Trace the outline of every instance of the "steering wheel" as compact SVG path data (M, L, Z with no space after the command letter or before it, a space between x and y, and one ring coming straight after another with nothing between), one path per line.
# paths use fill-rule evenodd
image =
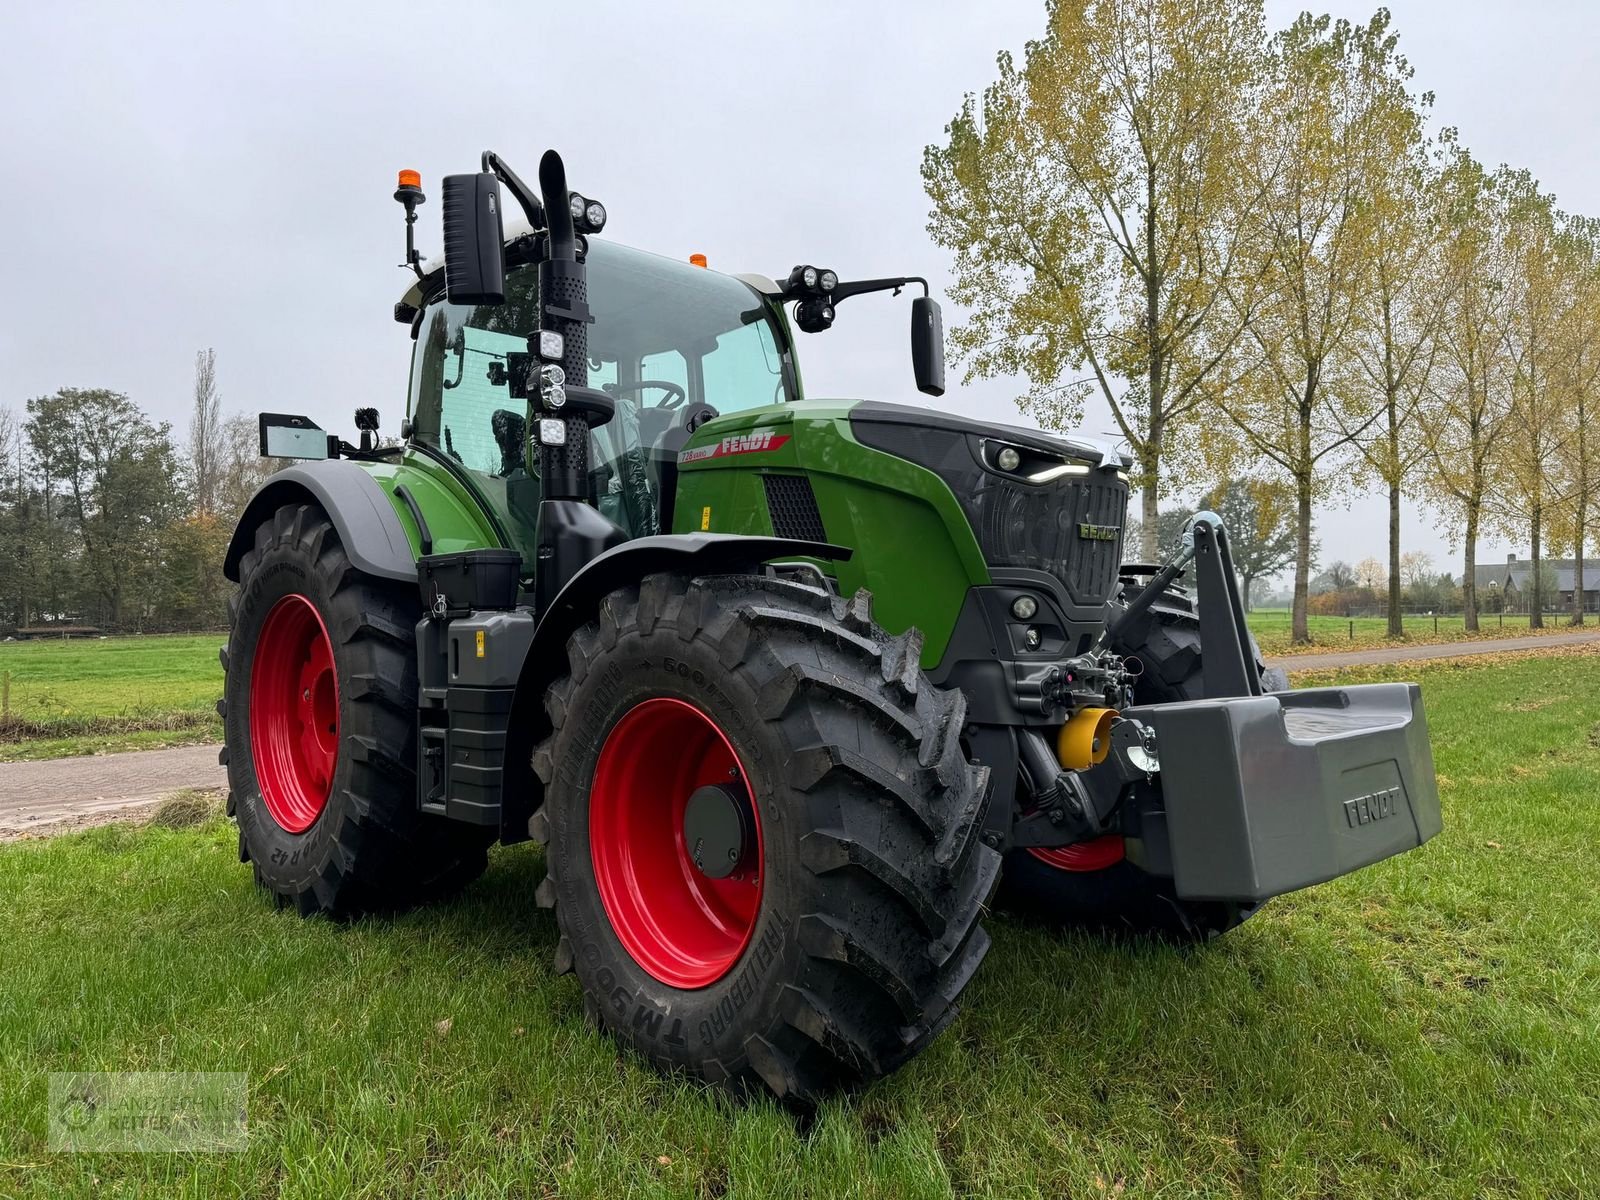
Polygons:
M630 392L637 392L647 388L661 389L669 393L650 408L675 409L686 400L686 389L675 382L660 380L641 380L630 382L608 383L603 386L603 390L615 396Z

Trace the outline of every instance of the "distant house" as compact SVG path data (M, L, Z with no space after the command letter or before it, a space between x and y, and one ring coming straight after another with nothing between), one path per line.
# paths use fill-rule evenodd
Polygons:
M1475 570L1475 582L1480 605L1496 593L1503 598L1504 609L1511 611L1526 609L1531 602L1533 564L1510 553L1505 564L1478 565ZM1541 563L1546 583L1554 582L1554 594L1544 596L1546 609L1571 610L1576 583L1576 559L1557 559L1545 558ZM1583 609L1592 612L1600 611L1600 559L1584 559Z

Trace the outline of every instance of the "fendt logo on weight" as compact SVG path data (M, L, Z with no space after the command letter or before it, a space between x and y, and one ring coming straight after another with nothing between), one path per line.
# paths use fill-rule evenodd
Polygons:
M1344 801L1343 805L1349 826L1354 828L1392 817L1399 810L1400 790L1396 787Z

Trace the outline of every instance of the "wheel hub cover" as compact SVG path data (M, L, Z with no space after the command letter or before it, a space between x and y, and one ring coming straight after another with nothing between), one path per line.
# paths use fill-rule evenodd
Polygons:
M752 842L748 798L741 788L719 784L702 786L692 793L687 802L684 814L684 844L697 870L709 879L721 879L731 875L749 851Z

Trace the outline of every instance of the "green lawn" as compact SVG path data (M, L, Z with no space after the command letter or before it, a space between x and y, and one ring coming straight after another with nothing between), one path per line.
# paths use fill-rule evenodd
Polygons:
M0 715L0 761L177 745L220 738L222 728L213 708L223 689L218 652L227 635L220 634L129 637L98 639L45 639L0 644L0 680L11 675L9 708Z
M1546 615L1544 631L1530 629L1527 615L1480 614L1480 631L1468 635L1462 617L1439 617L1408 615L1403 618L1404 638L1397 641L1388 638L1386 617L1308 616L1308 625L1313 644L1297 646L1291 642L1291 613L1287 610L1257 610L1248 613L1247 622L1263 651L1271 656L1306 652L1319 653L1403 644L1423 644L1516 637L1570 630L1567 614ZM1591 614L1588 619L1592 624L1596 618Z
M1192 951L1060 935L993 917L994 948L954 1026L905 1071L859 1096L832 1101L807 1128L768 1102L737 1103L686 1081L664 1079L585 1026L575 979L552 974L553 924L531 898L543 866L527 846L496 853L490 873L454 904L344 928L273 911L236 860L232 828L216 821L188 831L118 827L0 849L0 1196L882 1196L1581 1197L1600 1193L1600 653L1528 656L1490 666L1441 663L1406 670L1425 684L1445 807L1446 833L1418 852L1273 904L1220 943ZM44 1146L46 1074L84 1069L240 1070L250 1076L250 1149L236 1156L52 1155Z

